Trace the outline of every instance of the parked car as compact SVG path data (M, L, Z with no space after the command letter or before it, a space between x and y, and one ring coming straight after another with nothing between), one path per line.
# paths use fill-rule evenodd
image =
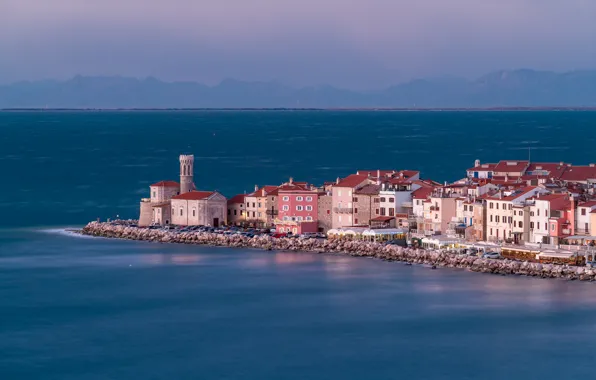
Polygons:
M495 252L486 252L481 256L484 258L497 259L501 258L501 255L499 253Z
M465 252L467 255L472 256L477 256L478 254L478 250L474 248L468 248Z

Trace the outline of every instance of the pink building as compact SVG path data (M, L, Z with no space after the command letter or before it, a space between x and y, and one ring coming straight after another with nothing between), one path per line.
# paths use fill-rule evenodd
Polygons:
M308 185L300 183L291 184L280 187L278 191L278 208L279 212L278 217L275 221L275 225L277 233L290 233L294 234L313 233L318 232L318 200L319 192L316 190L311 190Z

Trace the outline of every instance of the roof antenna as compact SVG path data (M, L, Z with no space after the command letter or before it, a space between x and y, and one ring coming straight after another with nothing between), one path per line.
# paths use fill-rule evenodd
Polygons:
M528 150L528 155L529 153L528 159L528 163L532 162L531 161L531 148L529 145Z

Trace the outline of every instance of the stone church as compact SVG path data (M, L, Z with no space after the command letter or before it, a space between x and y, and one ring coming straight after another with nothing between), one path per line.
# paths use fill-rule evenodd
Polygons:
M217 227L226 223L227 209L227 201L225 197L216 191L197 191L194 184L194 155L180 155L180 183L173 181L160 181L150 186L150 198L142 198L140 205L139 226L162 225L179 225L183 226L198 225Z

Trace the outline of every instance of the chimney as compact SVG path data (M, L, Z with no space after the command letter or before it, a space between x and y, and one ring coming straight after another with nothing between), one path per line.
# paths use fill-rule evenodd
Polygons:
M337 176L336 183L337 184L339 184L340 180L339 176L338 178Z
M258 191L259 188L258 185L255 184L254 189L255 192Z
M293 179L291 176L289 179L289 184L293 184Z
M590 162L589 167L596 167L596 164L592 163L591 164Z
M381 175L380 170L379 168L377 171L377 178L380 178Z
M479 167L480 165L480 160L478 159L476 159L474 163L474 167Z
M560 162L560 166L563 166L564 164L564 162Z

